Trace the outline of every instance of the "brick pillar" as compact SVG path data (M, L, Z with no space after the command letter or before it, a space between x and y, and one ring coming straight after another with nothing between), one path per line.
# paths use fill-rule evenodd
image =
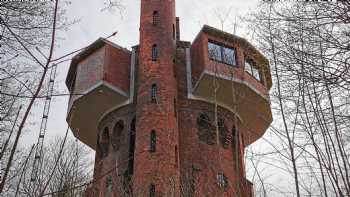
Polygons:
M175 0L141 0L140 39L139 68L138 74L136 131L137 129L133 183L133 191L136 196L149 196L150 186L154 184L156 196L179 196L179 166L175 164L177 155L175 155L178 144L178 131L174 103L177 96L177 88L176 81L174 77L174 61L176 49L176 31ZM150 152L151 134L153 129L156 133L156 147L155 152ZM157 87L157 92L155 100L151 98L151 90L154 83ZM157 48L157 59L152 61L152 49L156 44Z

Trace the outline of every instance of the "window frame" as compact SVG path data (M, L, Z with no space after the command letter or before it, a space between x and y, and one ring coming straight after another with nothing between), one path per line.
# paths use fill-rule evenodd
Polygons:
M158 10L154 10L153 12L152 19L152 25L154 26L158 26L160 23L160 15Z
M158 94L158 87L156 83L153 83L151 87L151 102L153 103L157 103L157 102L158 98L157 100Z
M245 72L249 74L251 76L256 80L260 82L261 83L263 83L263 79L260 68L257 68L255 61L251 58L245 58L244 64L244 68ZM249 69L248 70L247 65L249 65ZM257 74L257 76L254 75Z
M224 64L234 67L238 67L237 60L237 51L235 47L225 45L225 44L212 40L209 39L208 42L207 46L208 52L208 56L210 60L218 62ZM210 44L215 45L218 47L219 47L219 53L220 59L213 58L210 54L210 50L209 46ZM231 63L228 61L226 59L224 53L225 55L225 49L228 49L233 51L233 63Z
M153 62L157 62L158 60L159 51L158 50L158 45L156 44L154 44L152 45L151 58Z

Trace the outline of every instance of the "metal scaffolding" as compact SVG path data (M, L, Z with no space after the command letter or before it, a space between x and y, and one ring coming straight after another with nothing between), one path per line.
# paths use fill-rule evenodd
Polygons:
M56 75L57 66L58 65L54 64L51 69L50 78L48 86L47 93L45 100L44 109L41 123L40 130L36 147L33 165L31 176L31 182L34 182L38 180L38 173L40 170L42 165L43 153L42 154L43 149L43 145L46 132L48 118L53 92Z

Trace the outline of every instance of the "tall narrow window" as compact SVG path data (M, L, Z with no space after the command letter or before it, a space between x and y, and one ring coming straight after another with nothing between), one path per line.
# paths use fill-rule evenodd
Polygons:
M175 41L176 37L176 31L174 23L173 25L173 38Z
M176 119L177 117L177 101L178 100L174 99L174 115Z
M128 163L128 169L127 171L128 175L132 175L134 170L134 156L135 148L136 130L136 119L134 118L131 123L130 127L129 140L129 148L128 153L129 151L128 158L129 158Z
M156 131L152 130L151 132L150 139L150 152L156 152L156 146L157 140Z
M178 149L176 145L175 148L175 166L178 167Z
M151 88L151 101L152 103L156 103L157 101L157 90L158 92L157 88L158 89L156 84L153 84Z
M224 120L220 118L218 121L218 125L219 135L220 142L222 146L222 147L227 148L228 148L229 144L228 134L226 126Z
M155 26L159 25L160 20L160 16L158 11L154 11L153 14L153 25Z
M108 156L109 150L109 143L110 141L109 130L107 126L103 131L100 139L100 144L99 142L100 146L101 154L101 158L104 158Z
M232 144L233 150L235 150L237 145L238 137L237 129L235 125L234 125L232 129Z
M121 137L124 127L124 122L121 120L117 122L114 127L113 132L112 139L112 143L111 143L113 147L114 150L117 151L118 151L120 147Z
M158 55L158 48L156 44L155 43L152 47L152 61L157 61Z
M149 187L149 197L153 197L157 196L155 195L156 191L155 192L156 189L154 184L151 184Z

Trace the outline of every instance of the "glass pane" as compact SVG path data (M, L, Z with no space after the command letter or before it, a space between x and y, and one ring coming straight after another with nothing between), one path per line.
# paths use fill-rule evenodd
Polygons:
M235 53L234 49L227 48L223 48L223 58L225 63L232 65L236 65L235 58Z
M253 75L252 70L252 64L250 60L246 60L245 63L245 71L252 75Z
M253 69L253 75L259 82L260 80L260 75L259 70L253 67L252 71Z
M221 48L220 46L209 42L208 45L209 58L217 61L222 61L221 52Z

